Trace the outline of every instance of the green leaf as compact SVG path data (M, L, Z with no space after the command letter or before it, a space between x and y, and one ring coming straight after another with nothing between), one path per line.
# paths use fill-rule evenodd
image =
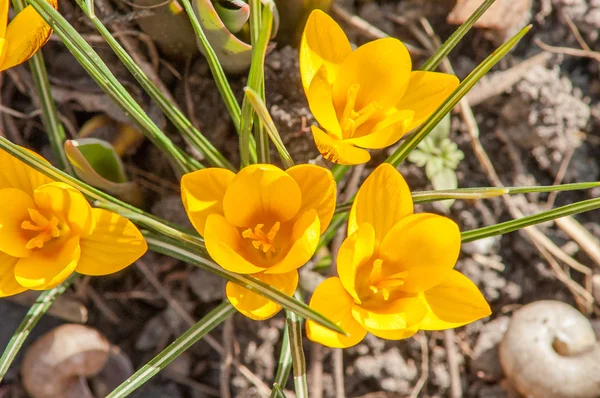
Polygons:
M546 186L535 186L513 187L498 188L494 187L470 188L464 188L448 190L420 191L414 191L411 193L414 203L426 203L448 199L456 199L473 200L491 198L509 194L555 192L588 189L594 188L600 186L600 182L584 182L582 183L576 183ZM352 201L337 206L332 223L340 221L339 214L342 223L346 219L340 214L349 211L352 205Z
M210 142L199 130L194 127L177 106L171 102L147 76L126 51L111 34L98 18L92 17L92 10L88 8L86 1L82 0L77 0L79 5L114 52L118 56L120 60L166 116L193 147L205 157L209 163L215 166L225 168L236 171L230 163Z
M128 181L123 164L113 147L108 142L93 138L82 138L78 140L67 140L65 143L65 151L77 177L89 184L116 196L130 203L137 204L142 203L143 200L139 188L136 183Z
M206 255L193 249L193 246L187 245L179 240L173 239L166 239L159 235L152 233L146 233L145 237L150 249L156 252L167 255L196 266L206 270L265 297L286 309L340 333L345 333L337 325L309 307L304 303L289 296L269 285L249 275L243 275L228 271L208 259Z
M408 160L413 163L419 167L424 167L427 163L431 155L419 149L416 149L412 151L408 157ZM426 140L422 141L425 142Z
M462 39L491 5L496 1L494 0L485 0L477 9L444 43L422 66L420 69L424 71L434 71L442 61Z
M451 124L451 116L448 112L432 130L428 136L435 142L439 143L448 138L450 134Z
M437 157L431 156L430 157L426 165L426 170L425 168L427 178L431 181L433 180L434 176L440 172L444 169L444 161L441 157Z
M294 374L294 382L296 397L299 398L308 398L308 392L306 368L305 357L303 348L302 329L302 319L293 313L288 313L286 320L288 333Z
M458 181L456 173L453 169L444 168L437 173L431 178L431 182L435 190L456 189L458 185ZM451 199L440 202L449 209L455 201L454 199Z
M52 94L42 51L38 51L29 59L28 63L39 99L42 113L42 121L48 137L53 154L60 168L70 173L70 170L66 155L63 150L63 144L66 139L66 134L63 126L60 120ZM23 0L13 0L13 7L17 13L23 10L28 4Z
M412 136L402 143L392 155L385 161L397 167L410 153L438 124L470 90L499 60L504 57L531 28L531 25L524 28L512 38L500 47L489 56L479 65L463 80L459 86L448 98L427 120Z
M103 140L92 138L81 138L77 140L70 140L64 146L69 148L74 158L69 159L72 164L75 160L82 163L76 165L78 176L91 185L96 185L81 177L87 173L90 173L91 178L96 177L109 183L123 183L128 181L123 163L111 144Z
M228 302L224 302L211 311L193 326L180 336L166 348L109 394L106 398L122 398L129 395L162 370L166 368L171 362L201 339L212 330L223 322L235 313L235 308Z
M53 28L55 33L59 36L67 48L106 94L129 116L149 139L170 158L179 172L183 173L196 170L202 166L194 159L177 147L173 143L165 134L150 118L141 107L125 89L94 50L69 23L66 19L45 0L30 0L31 5L44 20Z
M50 290L43 291L28 311L25 317L12 336L0 359L0 383L17 355L24 342L40 319L48 310L56 298L66 291L66 290L74 281L79 276L73 273L67 280L60 285Z
M464 243L493 236L505 234L529 226L538 224L555 219L580 213L600 208L600 198L595 198L559 207L551 210L509 221L485 227L463 232L461 235Z
M217 9L214 6L211 0L193 0L194 10L198 16L198 20L203 33L222 69L230 73L240 73L246 70L250 66L252 57L252 47L235 36L221 19ZM198 35L199 43L199 49L207 58L211 56L209 51L203 43L201 38ZM184 9L185 7L185 2L190 0L184 0ZM232 17L235 12L231 12ZM225 94L229 97L229 92Z
M250 29L253 51L253 55L248 78L248 86L256 92L261 93L261 98L264 102L265 97L264 90L264 63L269 40L273 25L273 16L270 7L263 7L261 3L257 0L252 0L251 6L250 25ZM263 125L259 123L254 123L256 114L246 95L242 103L242 113L240 137L240 155L242 167L246 166L252 161L258 160L259 163L269 163L269 141ZM251 139L251 132L253 125L256 133L254 143Z
M219 18L230 33L235 33L240 32L248 20L250 15L250 6L242 0L220 0L211 2ZM214 24L215 20L210 22Z
M278 392L282 392L280 386L286 386L292 367L292 357L289 340L289 335L288 331L289 327L287 322L286 322L283 333L282 344L278 362L278 366L275 377L272 390L269 398L276 398L280 396ZM289 317L290 313L286 313L286 317Z
M282 388L281 388L279 384L275 383L274 383L271 395L270 394L270 398L287 398Z
M268 134L275 146L280 156L282 162L285 168L289 168L295 165L282 140L276 127L264 103L257 92L256 92L249 87L245 87L244 91L247 97L265 128Z

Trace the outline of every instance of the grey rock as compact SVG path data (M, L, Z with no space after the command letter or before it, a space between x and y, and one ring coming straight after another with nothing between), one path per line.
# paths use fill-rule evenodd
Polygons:
M195 269L191 274L188 280L189 287L192 291L202 302L206 303L220 300L224 298L225 281L221 278L207 271Z

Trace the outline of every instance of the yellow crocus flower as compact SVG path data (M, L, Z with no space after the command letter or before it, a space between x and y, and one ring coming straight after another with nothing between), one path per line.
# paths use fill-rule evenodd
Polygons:
M92 208L81 192L65 183L54 181L4 151L0 151L0 250L0 297L18 294L28 289L43 290L55 287L74 272L86 275L105 275L119 271L132 263L147 251L147 245L140 232L128 219L108 210Z
M304 30L300 47L300 70L304 89L311 111L321 127L313 126L312 131L316 145L323 157L335 163L351 165L364 163L370 160L368 149L381 149L396 143L402 136L425 121L458 85L460 81L454 76L436 72L413 71L410 56L406 48L399 40L392 38L379 39L363 45L353 51L345 34L332 18L320 10L315 10L310 15Z
M396 340L410 337L419 330L439 330L461 326L491 314L490 307L474 283L453 268L459 255L461 238L458 226L448 218L429 213L413 214L413 203L409 189L403 177L390 164L383 164L372 173L360 188L350 212L347 237L339 249L337 260L338 277L328 278L316 288L309 306L339 325L349 336L345 336L307 320L307 334L310 339L331 347L350 347L361 341L368 332L385 339Z
M316 250L320 236L330 223L335 208L336 196L336 186L331 172L327 169L313 165L298 165L284 171L275 166L267 164L255 164L244 168L236 174L226 169L207 168L184 175L181 181L182 199L188 215L194 227L204 238L208 253L224 269L237 273L251 275L289 295L293 294L298 284L298 268L308 262ZM226 287L226 295L239 312L253 319L266 319L276 314L282 308L275 303L230 281Z
M49 39L52 33L51 27L44 21L31 5L27 6L20 12L15 17L9 24L8 21L8 16L10 0L0 0L0 72L13 67L27 60L45 44ZM47 0L54 8L58 7L57 0Z

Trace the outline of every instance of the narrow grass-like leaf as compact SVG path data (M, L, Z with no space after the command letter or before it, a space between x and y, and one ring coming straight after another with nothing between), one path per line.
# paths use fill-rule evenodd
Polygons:
M114 211L131 220L142 227L162 233L175 239L179 239L192 245L198 250L203 247L203 241L201 238L187 234L182 228L174 224L168 222L117 199L65 173L43 161L22 148L14 144L5 138L0 136L0 148L53 180L63 182L79 190L88 198L99 202L95 205Z
M264 80L264 62L267 48L273 25L273 17L270 7L263 7L261 0L251 0L250 7L250 28L252 48L252 61L248 78L248 86L257 92L263 92ZM257 159L259 163L269 163L269 143L263 127L260 123L254 124L255 114L254 109L245 95L242 104L242 114L240 140L240 150L242 165L247 164L250 160L251 141L250 136L253 124L256 132L255 138ZM261 98L264 100L264 93Z
M8 370L26 339L29 335L36 324L47 311L57 297L66 291L66 290L79 275L73 273L67 280L58 286L49 290L43 291L31 307L13 335L0 358L0 383Z
M287 398L282 388L279 384L275 383L274 383L271 395L270 394L270 398Z
M286 386L292 367L292 358L289 340L288 323L286 322L283 332L282 339L282 344L278 362L278 366L275 377L272 390L269 398L275 398L279 396L278 393L282 389L278 386ZM286 318L290 317L291 312L286 312Z
M66 134L63 126L60 120L52 95L42 51L38 51L29 59L28 63L40 102L40 106L42 111L42 121L49 139L50 146L59 168L68 172L72 171L71 170L67 157L63 149L63 144L66 139ZM13 7L17 13L23 10L27 5L24 0L13 0Z
M531 24L521 30L513 37L490 55L480 64L463 80L459 86L448 98L427 120L424 124L419 127L415 133L402 143L392 155L385 161L397 167L410 153L435 127L470 90L498 61L504 57L531 28Z
M308 392L306 368L305 357L303 348L302 329L302 319L297 314L289 313L287 317L286 322L288 327L289 339L293 368L295 392L297 398L308 398Z
M203 256L203 255L188 249L185 244L177 240L166 240L162 237L153 233L146 233L145 237L150 249L156 252L167 255L206 270L267 298L277 303L289 311L294 312L303 317L314 321L324 326L340 333L345 333L337 325L309 307L301 301L289 296L278 290L249 275L243 275L228 271Z
M236 171L229 161L221 154L199 130L194 127L177 106L169 101L165 96L147 76L98 18L92 17L92 13L85 0L77 0L78 4L90 19L91 22L106 41L113 51L147 93L182 135L187 139L190 144L204 156L211 165Z
M165 153L174 164L178 171L182 173L193 171L203 167L200 163L177 147L173 143L150 118L141 107L125 89L93 49L69 23L66 19L45 0L29 0L31 4L44 20L53 28L55 33L59 36L67 48L107 95L120 106L123 110L137 125L144 134L160 149Z
M469 200L486 199L501 196L505 194L541 193L548 192L570 191L594 188L600 186L600 182L584 182L582 183L575 183L545 186L534 186L512 187L497 188L493 187L471 188L461 188L449 190L415 191L411 193L414 203L426 203L448 199ZM352 205L352 201L337 206L335 213L341 213L349 211Z
M250 29L252 49L252 60L248 77L248 86L257 92L261 92L264 82L264 61L268 44L272 29L273 17L269 8L267 7L261 12L263 8L259 0L251 0L250 9ZM240 137L240 154L242 166L243 167L253 161L257 161L260 163L269 163L268 140L264 136L264 130L259 123L255 124L255 112L245 95L242 104L242 113ZM251 139L251 133L253 125L259 133L255 137L254 143ZM254 151L254 159L251 159L252 151ZM266 147L268 151L265 151L265 139L267 142Z
M332 168L331 171L333 175L336 182L337 183L339 183L350 169L350 166L346 165L335 164Z
M537 214L493 225L464 232L461 234L462 242L469 242L485 238L492 236L505 234L529 226L534 225L559 218L576 214L600 208L600 198L594 198L559 207L548 211L541 212Z
M321 235L317 250L323 247L328 245L333 239L339 229L343 226L346 221L348 217L348 212L341 212L334 215L328 227L325 232Z
M213 77L217 85L217 87L224 101L237 132L240 133L240 128L241 110L221 65L202 28L197 16L194 11L190 0L180 0L180 3L186 11L197 37L199 45L200 45L206 58Z
M173 342L166 348L109 394L106 398L122 398L128 396L151 378L170 364L176 358L200 340L208 333L235 313L235 308L228 302L224 302L210 312Z
M246 96L254 109L265 128L268 134L275 146L280 156L282 162L285 168L289 168L295 165L282 140L276 127L267 109L265 104L258 93L249 87L244 88Z
M432 56L421 66L420 70L427 71L434 71L443 60L469 31L477 21L496 0L485 0L467 20L454 32Z

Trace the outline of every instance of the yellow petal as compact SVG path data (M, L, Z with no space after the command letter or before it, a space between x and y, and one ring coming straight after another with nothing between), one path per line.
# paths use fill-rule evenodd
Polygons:
M42 249L32 250L29 257L19 259L15 267L15 277L18 283L27 288L37 290L43 290L55 287L64 281L76 268L80 255L79 237L77 235L67 239L57 239L45 244Z
M147 250L147 244L138 228L128 219L110 211L102 209L92 209L96 224L92 234L80 240L81 256L76 271L81 274L88 275L104 275L117 272L131 264L143 255Z
M10 188L5 189L0 189L0 199L3 209L0 213L0 251L15 257L25 257L29 255L30 250L25 247L29 239L21 227L22 222L30 219L28 208L36 208L33 200L24 192L18 189Z
M413 213L413 203L409 188L401 174L390 164L384 163L375 169L364 182L358 192L350 212L348 224L348 235L354 233L359 225L366 222L374 227L376 242L380 242L394 225L403 218Z
M346 139L345 141L360 147L371 149L379 149L387 147L394 144L408 132L408 128L412 123L413 111L399 111L388 118L390 120L383 120L374 126L372 131L368 134L354 138Z
M15 279L14 270L16 264L19 259L17 257L13 257L0 251L0 297L5 297L10 296L21 293L27 289L19 284Z
M5 37L6 29L8 22L8 16L10 5L10 1L4 1L0 2L0 38L4 38Z
M95 219L92 213L92 208L81 192L67 184L60 182L51 182L35 189L33 196L35 202L38 209L49 213L68 223L72 232L82 237L86 237L90 235L94 229L95 223Z
M354 165L368 162L371 158L369 152L365 150L346 143L345 140L340 140L330 136L316 126L311 126L314 140L318 150L325 159L338 164L349 165Z
M417 327L413 327L411 328L399 329L395 330L391 330L369 329L369 332L377 337L389 340L400 340L409 338L413 336L420 329Z
M252 274L264 271L266 267L261 267L247 251L247 245L239 230L228 222L224 217L218 214L212 214L207 219L205 230L205 244L208 252L215 262L225 269L234 272L241 274Z
M33 192L37 187L54 181L32 168L3 150L0 150L0 181L0 189L7 188L14 188L22 190L28 195L33 196ZM47 163L47 161L40 156L29 150L23 148L40 159Z
M207 217L211 214L219 214L223 215L223 200L227 188L235 176L230 170L218 168L207 168L190 173L184 175L181 180L181 188L182 200L190 221L199 233L203 236Z
M344 287L357 303L360 303L361 301L356 291L356 278L358 268L370 260L374 252L375 246L375 233L373 228L369 223L364 223L359 226L358 230L344 240L338 252L337 259L337 271L340 279Z
M229 300L232 304L239 312L248 317L255 320L262 320L270 318L280 311L282 307L274 302L258 294L229 281L226 286L226 294ZM290 296L294 293L298 284L298 272L295 270L287 273L274 275L269 275L262 273L251 275Z
M408 86L400 101L396 104L396 108L400 110L413 110L415 113L412 121L407 130L411 130L424 122L447 98L458 86L460 82L456 76L442 73L419 71L415 71L411 73Z
M491 310L489 305L475 284L466 277L457 271L453 270L443 282L432 288L424 292L422 296L427 305L429 310L427 315L419 326L420 329L427 330L441 330L461 326L491 315Z
M265 274L277 274L286 273L296 269L304 265L311 259L315 252L319 242L320 234L320 224L318 215L315 209L310 209L303 213L294 224L291 235L291 246L288 251L282 259L265 270Z
M224 196L223 205L225 217L229 223L242 228L254 228L258 223L267 225L277 222L284 223L297 215L301 204L301 191L294 179L282 170L275 166L267 164L255 164L242 169L232 180Z
M30 4L15 16L16 17L9 23L4 37L7 45L6 55L0 67L0 71L10 68L27 60L45 44L50 37L52 30ZM57 2L53 0L49 2L56 8Z
M299 57L300 69L304 89L307 94L312 80L319 69L323 66L327 69L328 81L332 84L336 77L339 67L343 61L352 51L351 46L344 32L334 20L325 13L319 10L314 10L310 15L305 26L301 41Z
M330 170L319 166L307 164L302 164L290 168L285 171L296 181L300 189L302 198L299 213L300 214L309 209L316 209L320 223L320 233L323 233L328 227L334 213L336 204L336 183Z
M421 213L404 218L392 228L383 240L380 249L380 255L390 274L408 271L400 290L415 293L424 291L436 285L446 279L451 272L458 258L461 242L460 231L455 222L445 217L428 213Z
M323 66L314 77L311 83L307 94L307 98L311 112L322 128L340 140L342 137L341 127L337 116L333 101L331 84L327 81L327 69Z
M417 297L408 297L392 301L381 306L374 306L367 308L355 303L352 309L352 314L356 321L360 323L365 329L374 334L387 331L392 331L413 328L419 324L425 316L427 312L427 308L421 300Z
M339 115L344 109L348 95L348 91L352 85L357 84L361 86L353 109L357 111L374 102L385 109L396 105L404 93L409 81L412 65L409 53L406 48L399 40L392 38L383 38L364 44L349 55L340 66L338 75L333 84L333 99Z
M333 277L327 279L318 285L310 300L310 307L343 329L347 336L338 333L307 319L306 325L307 337L311 340L330 347L337 348L345 348L353 346L359 343L365 336L367 332L352 316L352 307L354 303L353 299L344 288L338 277Z

